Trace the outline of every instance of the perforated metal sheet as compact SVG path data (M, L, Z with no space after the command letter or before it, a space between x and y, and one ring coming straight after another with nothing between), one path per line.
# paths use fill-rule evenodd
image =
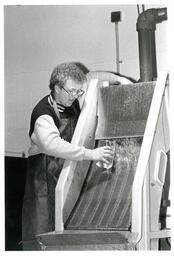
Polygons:
M98 123L95 138L97 139L115 137L138 136L142 136L144 133L146 123L154 90L155 82L146 82L128 85L112 86L100 89L99 97L98 112Z

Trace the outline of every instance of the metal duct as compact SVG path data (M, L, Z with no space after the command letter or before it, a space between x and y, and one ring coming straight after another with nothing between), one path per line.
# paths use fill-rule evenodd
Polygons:
M167 20L167 8L159 8L157 9L153 8L142 12L139 16L137 21L136 28L138 32L139 51L140 73L140 81L151 81L156 80L157 76L157 72L156 53L155 32L156 28L156 24L161 22L165 20Z

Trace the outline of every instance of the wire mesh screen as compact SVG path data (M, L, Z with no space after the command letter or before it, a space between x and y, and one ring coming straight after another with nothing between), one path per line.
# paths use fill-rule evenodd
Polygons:
M98 112L98 123L95 137L96 139L117 137L142 136L144 133L146 123L154 90L155 82L142 82L144 83L139 83L127 85L120 85L114 86L114 85L100 89L99 93Z

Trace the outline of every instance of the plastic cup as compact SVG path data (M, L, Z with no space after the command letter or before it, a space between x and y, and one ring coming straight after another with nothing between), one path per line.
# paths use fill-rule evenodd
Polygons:
M109 163L108 164L101 162L103 161L98 161L96 164L97 166L105 169L108 170L113 166L113 164L115 153L115 142L114 140L110 140L106 139L108 140L100 140L98 146L98 147L107 146L111 147L112 151L113 155L112 153L112 158L108 158Z

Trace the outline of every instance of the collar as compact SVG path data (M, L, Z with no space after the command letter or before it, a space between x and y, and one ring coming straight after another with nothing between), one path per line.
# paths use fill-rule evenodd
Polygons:
M62 112L60 113L64 112L65 108L63 105L56 102L57 110L58 108L59 112ZM53 97L51 93L48 97L48 100L51 106L53 106L53 104L55 100L54 101Z

